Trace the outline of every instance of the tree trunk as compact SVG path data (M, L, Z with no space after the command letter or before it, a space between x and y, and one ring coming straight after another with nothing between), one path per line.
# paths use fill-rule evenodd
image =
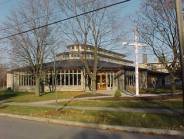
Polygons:
M96 77L93 77L92 82L92 94L96 94Z
M172 93L175 93L176 89L175 76L171 74L171 85Z
M36 78L36 80L35 93L36 96L40 96L40 79L37 75Z

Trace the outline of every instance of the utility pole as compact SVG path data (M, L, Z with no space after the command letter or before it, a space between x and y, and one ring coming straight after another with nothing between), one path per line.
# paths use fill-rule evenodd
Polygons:
M138 33L136 29L135 31L135 35L134 33L135 41L135 71L136 85L136 96L139 96L139 72L138 69L139 71L138 66L139 66L138 61Z
M184 21L182 11L184 7L181 6L184 5L184 1L178 0L176 0L176 8L177 20L178 32L179 38L179 42L180 58L181 70L182 84L183 100L183 111L184 109Z

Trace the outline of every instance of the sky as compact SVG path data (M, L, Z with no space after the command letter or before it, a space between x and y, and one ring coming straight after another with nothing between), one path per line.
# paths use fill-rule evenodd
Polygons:
M6 17L10 14L12 10L16 8L20 2L25 1L23 0L0 0L0 23L4 21L5 19L6 21ZM118 7L123 7L121 12L123 13L121 14L131 14L135 13L135 10L136 12L139 8L141 0L131 0L131 1L125 4L126 6L125 8L124 5L124 4L119 5ZM122 1L120 0L114 0L114 2L117 1Z
M119 10L119 18L122 18L124 20L124 24L123 22L122 26L126 26L126 30L131 33L132 33L133 28L133 24L131 22L130 17L134 16L140 9L141 1L142 0L130 0L132 1L125 3L127 4L122 4L115 7ZM16 9L21 2L25 0L0 0L0 27L6 20L7 22L7 16L9 16L11 14L12 10ZM120 48L116 50L113 51L117 51L123 53L127 53L125 49L121 46L121 42L118 47ZM135 59L134 58L134 53L129 53L127 58L131 60ZM8 55L6 53L2 56L0 56L0 58L3 57L6 59L4 60L2 60L6 62L8 59ZM7 47L7 45L3 43L2 45L0 42L0 47ZM122 1L120 0L113 0L113 3L118 1ZM130 50L127 50L132 52L131 47ZM132 36L131 35L133 41L133 34ZM124 41L123 38L122 41ZM141 57L140 60L141 62Z
M0 23L4 22L6 19L6 18L11 12L14 8L18 6L18 3L22 0L0 0Z

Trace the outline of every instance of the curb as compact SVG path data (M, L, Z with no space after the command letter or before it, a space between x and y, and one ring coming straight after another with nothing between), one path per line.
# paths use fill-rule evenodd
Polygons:
M160 129L148 128L133 127L123 126L118 126L108 125L100 124L86 123L78 122L68 121L60 120L45 118L41 118L28 116L18 115L4 113L0 113L0 116L4 117L8 117L21 119L34 121L50 123L56 124L60 124L70 126L74 126L90 128L96 129L109 130L123 131L128 132L144 133L149 134L166 135L176 136L180 136L184 137L184 133L183 131L171 130Z

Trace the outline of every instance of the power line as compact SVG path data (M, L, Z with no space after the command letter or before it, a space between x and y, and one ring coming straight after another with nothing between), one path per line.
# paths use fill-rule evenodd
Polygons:
M42 15L33 19L31 20L38 20L42 18L49 16L47 15ZM26 22L26 20L16 25L23 25L28 23L32 21L28 20ZM2 28L0 26L1 29L0 30L1 31L7 30L11 28L9 27ZM54 16L58 13L60 13L60 10L53 12L54 13L50 16ZM92 2L94 0L92 0L90 1L82 3L85 4ZM0 5L1 7L1 2Z
M109 8L117 5L125 3L130 1L132 0L125 0L115 3L105 6L103 6L103 7L88 11L89 12L84 12L80 14L78 14L74 16L73 16L63 19L49 23L41 26L37 27L27 30L20 32L10 35L0 38L0 40L1 40L13 37L14 36L15 36L29 32L33 30L39 29L44 27L51 26L51 25L59 23L65 21L78 17L91 13L99 11L103 9Z
M37 17L31 20L39 20L39 19L47 17L49 15L44 15ZM25 21L24 21L16 25L22 25L32 22L29 20ZM2 31L10 29L10 27L4 27L6 28L1 28L0 31ZM54 12L52 16L54 16L61 11L57 11L55 12Z

